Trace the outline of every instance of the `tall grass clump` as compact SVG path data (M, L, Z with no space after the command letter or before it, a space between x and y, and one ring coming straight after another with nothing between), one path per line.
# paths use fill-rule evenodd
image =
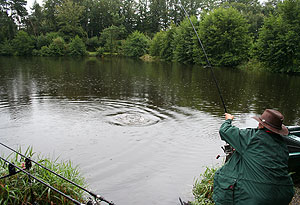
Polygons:
M32 204L35 202L39 204L73 204L73 203L59 194L37 181L32 178L30 181L28 175L22 172L17 174L0 180L0 204ZM52 159L48 157L43 157L40 155L36 155L35 159L33 159L34 153L31 146L26 151L24 155L30 158L49 169L85 188L85 180L80 174L77 166L74 167L70 161L62 162L58 161L58 159ZM80 189L35 164L33 162L30 170L25 170L37 178L43 181L74 199L81 202L84 202L84 192ZM24 168L24 163L25 159L16 153L13 153L5 158L16 166ZM8 175L8 164L1 160L0 161L0 176ZM19 148L17 152L22 153L20 148Z
M213 187L214 177L215 173L218 168L213 168L207 167L204 173L200 175L201 176L197 179L196 180L192 191L195 199L196 200L190 203L193 205L214 205L213 198L212 200L213 192Z

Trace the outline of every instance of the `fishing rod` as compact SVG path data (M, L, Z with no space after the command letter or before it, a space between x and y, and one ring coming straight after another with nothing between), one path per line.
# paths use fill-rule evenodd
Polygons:
M180 0L179 2L178 2L180 6L184 12L186 16L189 20L189 21L191 24L196 35L200 45L202 49L206 59L207 65L207 67L209 67L215 83L218 91L218 93L222 102L224 109L225 113L227 113L227 111L224 100L222 96L220 88L218 82L216 78L210 62L208 58L208 56L203 45L202 41L201 41L199 36L189 16L189 15L186 10L183 6Z
M75 186L86 192L92 196L97 200L99 200L108 203L110 205L116 205L111 201L109 201L104 198L103 197L92 192L83 187L68 179L60 175L44 166L37 162L31 159L17 151L6 145L0 142L0 146L1 145L10 150L16 153L27 160L28 161L29 159L29 161L34 163L40 167L41 167L46 170L55 175L66 181ZM2 157L1 159L3 159ZM7 161L6 159L5 161Z
M186 10L183 6L180 0L178 3L184 12L190 23L191 24L196 35L199 43L202 49L205 56L206 62L207 63L207 67L209 67L214 80L216 86L218 91L218 93L222 102L222 103L225 113L227 113L227 111L225 103L219 86L218 82L216 78L212 67L205 49L201 40L196 29L195 29L194 25L191 20L189 16L189 15ZM182 201L180 197L179 200L181 205L189 204L187 203ZM226 147L231 147L230 145L226 144L224 149L228 148Z
M228 113L226 107L221 91L217 80L214 73L213 69L210 62L208 58L208 56L206 52L202 42L188 14L186 10L183 6L180 0L179 3L179 4L191 24L199 42L199 44L200 44L206 59L207 65L207 67L209 67L214 80L216 86L221 100L222 102L225 113ZM223 148L222 146L222 148L226 155L226 161L228 160L233 153L234 151L232 147L231 147L227 142ZM219 157L220 156L217 156L217 160Z

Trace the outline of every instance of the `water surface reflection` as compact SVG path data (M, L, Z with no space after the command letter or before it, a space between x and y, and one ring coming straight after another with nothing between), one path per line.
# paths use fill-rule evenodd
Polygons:
M121 58L106 59L86 58L81 59L51 58L0 58L0 141L12 146L23 145L33 145L35 150L44 154L71 160L80 166L92 189L119 204L178 204L178 197L191 198L191 189L194 179L209 165L219 163L214 157L221 152L220 146L224 143L218 138L218 129L223 120L223 108L209 70L203 68L174 64L145 63L141 61ZM242 127L256 126L256 122L250 117L262 112L266 108L278 108L286 117L286 124L290 125L299 123L300 77L280 74L260 73L249 73L232 69L214 69L219 82L228 110L236 116L235 124Z

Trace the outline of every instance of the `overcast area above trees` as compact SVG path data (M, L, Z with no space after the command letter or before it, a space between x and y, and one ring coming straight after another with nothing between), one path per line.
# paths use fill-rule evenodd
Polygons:
M0 21L0 55L41 56L82 56L92 52L101 55L109 54L139 57L145 54L149 54L161 60L193 64L206 65L205 57L190 23L186 18L179 4L180 1L189 14L207 51L208 56L213 66L228 67L234 67L244 65L245 68L252 64L259 65L272 71L283 72L300 72L300 0L288 0L282 1L274 0L266 1L263 5L257 0L235 0L231 1L225 0L216 1L212 0L150 0L45 0L41 6L36 1L28 13L26 9L26 0L0 0L0 8L1 12Z

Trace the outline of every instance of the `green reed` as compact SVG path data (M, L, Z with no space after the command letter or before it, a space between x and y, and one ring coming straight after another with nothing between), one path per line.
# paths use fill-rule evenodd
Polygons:
M31 178L31 181L26 173L21 172L13 176L0 180L0 204L31 204L35 201L39 204L60 204L64 205L73 203L59 194L35 180ZM83 187L85 187L85 181L79 172L78 166L74 166L70 161L59 161L58 158L52 159L49 157L42 157L41 155L37 155L34 159L33 158L35 154L31 146L26 149L24 156L31 158L40 164L70 180ZM32 168L28 172L39 179L42 180L53 187L75 199L78 201L83 202L85 197L84 192L80 189L57 176L40 167L34 163L32 163ZM5 158L19 167L24 167L24 163L25 159L16 153L13 153ZM0 161L0 176L8 175L8 164L1 160ZM20 148L19 148L17 152L22 153Z

